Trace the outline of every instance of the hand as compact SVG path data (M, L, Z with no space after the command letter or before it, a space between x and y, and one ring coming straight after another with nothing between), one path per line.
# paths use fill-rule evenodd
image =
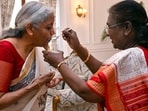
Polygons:
M58 84L64 79L60 77L59 78L55 78L53 79L48 83L45 85L48 86L50 88L54 87Z
M45 51L41 51L43 52L44 60L44 61L48 62L48 63L56 68L57 68L57 66L60 62L64 60L63 53L62 51L58 51L58 54L57 52L47 51L43 50Z
M64 33L62 35L64 40L66 40L71 48L75 50L77 50L81 45L77 36L76 32L69 28L67 28L61 32Z
M55 72L50 72L47 74L42 75L37 78L33 80L32 85L34 83L38 84L38 86L46 85L47 84L51 82L49 81L53 81L52 80L55 75Z

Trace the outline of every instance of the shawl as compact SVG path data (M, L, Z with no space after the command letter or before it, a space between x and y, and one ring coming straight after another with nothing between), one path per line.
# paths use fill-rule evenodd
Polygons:
M145 111L148 107L148 68L146 60L146 56L141 48L135 47L136 48L131 48L120 52L112 56L111 58L104 62L104 63L98 71L92 77L86 84L96 93L104 98L104 103L103 107L105 107L109 111Z

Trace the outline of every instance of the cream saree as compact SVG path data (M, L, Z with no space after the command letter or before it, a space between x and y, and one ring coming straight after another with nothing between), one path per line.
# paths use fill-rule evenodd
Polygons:
M44 49L40 48L36 48L32 50L32 51L27 58L20 73L20 76L14 80L11 81L10 91L14 91L26 86L32 82L32 80L36 78L42 74L46 74L48 73L48 69L45 67L48 66L43 60L42 53L41 51ZM31 91L26 95L19 100L17 101L9 107L6 108L0 111L12 111L10 110L17 111L43 111L45 107L46 97L47 88L46 86L42 86L39 91Z
M148 107L148 66L146 60L145 55L142 49L137 47L133 48L131 48L120 52L114 55L104 63L101 67L93 76L87 83L87 84L92 90L105 99L103 107L107 107L107 111L147 111Z

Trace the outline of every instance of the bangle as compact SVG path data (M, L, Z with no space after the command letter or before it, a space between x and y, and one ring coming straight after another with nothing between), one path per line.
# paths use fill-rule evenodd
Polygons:
M60 68L62 64L66 64L66 62L65 61L61 61L57 66L58 71L59 69Z
M87 58L82 62L86 63L89 59L91 54L90 53L87 49L86 49L88 53L88 54Z

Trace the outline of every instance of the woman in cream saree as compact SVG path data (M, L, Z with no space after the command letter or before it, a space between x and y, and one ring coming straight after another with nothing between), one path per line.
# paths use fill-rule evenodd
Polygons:
M48 64L43 61L43 56L42 58L41 52L42 48L38 48L38 47L32 50L32 51L27 58L24 64L19 77L11 81L11 85L9 89L9 91L14 91L26 86L34 81L34 79L44 74L47 74L49 71ZM10 106L0 111L9 111L13 109L13 110L18 111L43 111L45 107L46 97L47 89L49 88L45 85L42 85L39 90L31 91L25 96Z
M38 55L35 47L46 47L54 34L55 34L53 26L54 22L54 18L55 18L53 9L40 2L35 1L31 1L31 2L26 3L19 12L16 17L15 22L15 27L13 28L9 28L5 29L2 33L2 40L0 40L0 80L0 110L4 111L8 111L12 110L17 111L42 111L44 108L45 96L47 88L46 86L49 86L54 75L54 74L55 73L47 71L49 72L44 71L45 67L40 60L42 59L38 56L42 56L41 51ZM41 71L42 67L44 69Z

